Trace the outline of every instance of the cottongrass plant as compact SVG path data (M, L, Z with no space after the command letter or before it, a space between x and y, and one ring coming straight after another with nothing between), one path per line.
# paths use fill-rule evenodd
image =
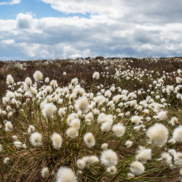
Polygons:
M57 80L48 77L44 79L44 74L37 70L33 75L33 81L31 77L26 77L25 81L16 83L12 75L7 75L6 81L9 88L2 100L3 102L0 108L0 133L1 137L0 144L0 168L2 181L25 181L29 182L34 181L78 182L87 181L107 181L111 182L118 181L155 181L154 176L160 172L165 174L172 173L176 170L178 174L181 174L179 168L182 167L182 154L179 150L178 147L182 140L182 131L180 123L180 118L171 114L170 109L172 104L177 104L182 101L181 86L181 70L174 73L163 72L163 73L129 67L128 62L122 61L122 65L118 64L115 68L115 74L111 75L108 71L98 72L93 72L91 80L94 82L86 89L78 78L72 78L68 84L61 88ZM147 80L147 89L141 87L133 90L128 90L122 86L127 80L133 81L140 86L143 81ZM99 82L101 78L112 79L113 82L107 87ZM170 85L165 84L166 80L171 78L174 83ZM105 62L99 61L99 65L103 66Z

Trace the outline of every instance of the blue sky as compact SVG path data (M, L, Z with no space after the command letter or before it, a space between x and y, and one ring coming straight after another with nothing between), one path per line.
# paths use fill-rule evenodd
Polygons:
M1 5L0 8L0 19L8 20L9 19L16 19L17 15L20 13L26 14L27 13L32 13L36 18L49 17L62 17L77 16L82 17L89 18L90 14L91 13L84 13L86 14L78 13L66 13L58 11L52 8L51 9L51 5L43 2L39 0L20 0L22 1L18 4L10 5ZM11 2L11 0L8 1L0 0L0 3L7 2Z
M20 60L43 59L68 58L85 57L94 57L98 56L109 57L146 57L148 56L157 57L182 56L182 5L182 0L177 0L173 1L169 0L153 0L151 1L141 0L88 0L5 0L0 0L0 60Z

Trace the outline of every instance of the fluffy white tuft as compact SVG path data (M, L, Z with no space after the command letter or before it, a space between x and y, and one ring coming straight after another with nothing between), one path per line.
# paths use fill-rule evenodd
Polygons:
M162 111L158 113L157 118L162 121L162 120L166 120L167 118L167 113L164 111Z
M145 168L142 163L135 161L137 162L133 162L130 166L130 170L132 174L137 175L141 175L145 170Z
M88 104L89 106L88 99L85 97L81 97L76 101L75 106L75 107L77 110L81 110L83 114L84 113L88 111Z
M26 85L30 87L32 85L32 81L30 77L26 77L25 81Z
M82 159L78 159L76 163L78 168L80 169L84 169L86 165L85 161Z
M49 77L46 77L45 79L45 83L49 83Z
M101 146L102 151L103 150L107 150L108 146L108 144L107 143L103 143Z
M99 72L94 72L92 77L94 78L92 79L99 79L100 75Z
M111 129L112 124L109 122L104 122L106 123L102 123L101 128L102 132L109 132Z
M6 121L5 126L5 131L9 132L13 131L13 126L11 122L10 121Z
M138 116L132 116L130 120L131 120L131 122L135 124L136 125L137 125L141 122L141 118Z
M133 142L128 140L128 141L125 142L125 146L128 148L130 148L132 146Z
M68 128L66 132L66 134L69 136L67 137L74 138L78 136L78 130L76 128L70 127L72 128Z
M151 149L147 149L141 146L140 146L138 151L137 152L138 154L136 156L137 161L138 161L144 164L148 161L146 160L150 160L151 159L151 155L152 151Z
M109 149L108 150L104 150L101 155L101 159L100 157L101 161L101 165L102 164L107 167L114 166L116 166L118 162L118 158L117 155L113 150Z
M95 139L92 133L90 131L88 134L87 132L84 136L84 142L86 143L87 147L92 148L94 145L95 147Z
M49 118L53 118L53 115L57 110L56 106L52 103L47 103L46 105L45 103L44 109L43 107L42 112L44 116Z
M122 137L124 135L126 127L125 126L124 127L122 123L118 123L118 124L113 125L112 130L115 136L120 137Z
M161 158L157 160L160 161L161 161L162 165L165 166L170 166L171 163L172 165L172 157L168 154L170 153L164 152L161 154Z
M8 164L10 159L11 158L7 157L5 158L4 158L3 162L4 164Z
M78 130L80 127L80 119L76 118L72 120L71 120L70 124L69 122L70 127L76 128Z
M176 117L172 117L170 121L168 122L173 126L177 124L179 124L179 122L177 118Z
M42 135L40 133L36 132L35 132L31 134L30 138L30 142L33 146L38 147L36 146L41 146L42 144Z
M156 123L147 130L146 134L149 138L153 145L160 147L164 145L167 141L168 137L168 129L162 124Z
M178 77L176 77L176 83L182 83L182 78Z
M44 167L41 171L41 174L42 178L47 178L49 175L49 171L48 167Z
M56 182L77 182L77 178L74 172L69 168L65 167L61 167L61 169L60 167L57 173Z
M117 168L114 166L109 167L107 168L107 172L111 175L115 175L117 171Z
M37 71L33 74L33 78L34 76L35 81L39 81L43 79L43 75L42 72L38 71Z
M14 84L14 79L11 74L8 74L7 77L6 82L9 86L10 85Z
M59 150L61 147L62 143L62 139L61 135L55 132L54 132L51 137L52 142L53 146L54 149Z
M30 134L34 132L35 131L35 127L33 125L29 125L28 132Z
M182 142L182 126L181 125L175 129L173 133L173 138L174 138L176 142Z

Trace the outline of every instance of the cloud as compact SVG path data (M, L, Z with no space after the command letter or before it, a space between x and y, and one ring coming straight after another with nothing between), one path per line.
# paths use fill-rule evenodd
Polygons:
M14 44L16 42L12 39L8 39L6 40L2 40L3 43L8 44Z
M74 0L67 0L66 2L62 0L41 0L44 2L50 4L51 7L55 9L69 14L69 17L49 17L37 18L31 13L19 13L15 20L0 20L0 45L1 55L0 59L32 59L36 58L41 59L45 59L61 57L67 57L71 58L80 57L93 57L97 56L112 57L118 57L169 56L182 56L182 18L182 11L179 10L182 8L182 1L156 0L151 1L139 0L98 0L88 1L82 0L78 1ZM91 14L89 18L80 17L71 13L87 13Z
M0 3L0 5L9 5L18 4L22 1L20 0L13 0L10 2L4 2Z
M33 19L31 14L24 14L20 13L19 15L18 13L17 20L17 27L21 29L30 29L31 27L31 26Z
M94 0L87 2L89 1L83 0L66 0L68 1L60 0L40 0L43 2L49 4L54 9L61 12L70 13L84 13L88 12L92 14L96 13L101 14L107 15L107 17L111 17L116 20L120 21L140 23L167 23L171 22L175 23L178 22L182 22L181 15L182 17L182 10L181 12L182 5L182 1L178 0L171 2L171 0L159 0L161 1L155 0L150 1L142 0Z

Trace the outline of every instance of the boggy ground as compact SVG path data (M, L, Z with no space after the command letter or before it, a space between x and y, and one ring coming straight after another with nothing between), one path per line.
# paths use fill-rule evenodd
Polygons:
M117 181L166 181L170 182L175 181L180 181L180 170L182 166L182 162L180 157L182 150L181 142L182 134L178 133L177 138L174 134L175 129L182 125L181 84L182 80L177 81L177 77L182 78L182 58L160 58L156 59L148 58L137 59L133 58L108 58L99 57L95 58L91 58L71 60L48 60L26 61L0 62L0 86L1 90L0 95L1 101L0 126L0 144L2 148L0 151L0 180L5 181L55 181L57 177L57 172L60 167L67 167L73 170L79 181L100 181L104 182ZM150 142L153 136L149 135L147 137L147 132L155 123L159 123L166 127L169 134L163 136L166 141L160 147ZM108 166L106 166L101 156L104 151L101 147L102 143L107 143L109 148L116 153L118 158L115 170L112 175ZM68 129L76 127L68 119L72 113L76 113L73 119L78 119L80 123L76 131L79 135L71 138ZM81 169L77 164L77 160L92 155L96 157L95 161ZM54 132L59 133L63 141L60 150L55 149L53 142L50 137ZM30 138L34 132L38 132L42 135L41 146L35 146L30 140ZM81 112L83 108L75 105L80 97L86 97L88 101L87 111ZM95 139L95 144L90 149L84 139L85 134L90 132L92 133ZM131 164L138 160L146 170L137 173L131 170ZM54 116L50 118L44 109L51 103L55 106ZM31 86L36 90L36 92L24 86L25 77L30 77L33 83ZM35 81L33 75L38 69L43 75L42 81ZM5 82L8 74L12 75L16 84L10 85ZM119 130L121 136L117 136L116 131L112 128L119 123L125 130ZM46 77L57 81L57 86L48 82L44 81ZM45 177L41 172L44 167L48 167L48 175ZM53 90L50 94L45 88L51 84ZM163 152L167 152L169 156L160 160L161 156ZM78 78L78 83L70 85L73 78ZM93 72L99 72L99 78L93 78ZM151 151L145 155L140 152L147 149ZM28 131L31 124L35 127L32 131ZM175 149L176 153L173 156L170 149ZM132 142L131 147L126 144L128 141ZM87 116L88 113L92 113L93 117ZM139 118L132 119L132 116L139 116ZM139 151L139 146L146 147ZM10 121L13 126L6 123ZM78 91L81 87L85 90ZM162 112L165 116L159 116ZM166 166L166 160L170 161ZM9 89L11 95L7 94ZM105 128L104 123L108 124ZM102 117L99 114L104 113Z

